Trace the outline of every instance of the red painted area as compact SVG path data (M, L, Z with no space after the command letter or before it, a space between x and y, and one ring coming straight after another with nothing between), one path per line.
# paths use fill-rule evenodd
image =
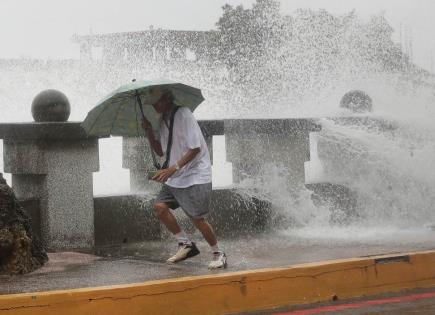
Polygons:
M363 308L373 306L396 303L406 302L410 302L423 299L435 298L435 292L426 293L407 295L396 297L380 299L344 304L327 306L320 307L289 312L283 313L274 313L274 315L309 315L323 313L331 312L335 312L343 310Z

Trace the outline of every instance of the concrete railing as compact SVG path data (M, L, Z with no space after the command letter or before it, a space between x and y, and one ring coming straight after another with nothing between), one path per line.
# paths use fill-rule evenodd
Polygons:
M48 123L32 123L0 124L0 139L4 139L4 171L12 174L12 185L18 198L22 200L32 200L32 209L39 205L39 209L32 211L32 217L39 218L40 234L46 247L50 249L79 248L93 248L96 239L94 227L102 228L100 222L94 223L96 211L94 204L92 173L99 170L98 138L88 138L77 122ZM213 135L226 135L227 160L233 164L233 178L236 183L248 177L258 177L270 161L287 167L287 180L297 185L304 185L304 162L308 161L310 156L309 141L309 132L320 130L320 126L310 119L276 119L242 120L214 120L198 121L213 159ZM157 188L145 176L147 170L152 166L149 148L145 140L136 138L125 138L123 142L123 167L130 169L130 178L132 190L136 191ZM260 217L270 210L270 206L262 212L256 206L252 206L255 216ZM107 200L98 202L107 208ZM118 215L117 211L107 211L106 215L112 212ZM252 224L262 226L253 219ZM116 208L119 201L111 205ZM132 207L126 206L126 211ZM99 208L98 213L104 211ZM226 195L227 200L232 199Z
M251 178L260 176L270 162L284 166L288 171L288 180L295 184L304 184L304 163L310 159L309 136L310 132L320 130L320 126L312 119L231 119L227 120L208 120L198 121L206 140L212 161L213 161L213 135L225 135L226 143L227 161L233 164L233 181L237 183L246 178ZM130 138L123 138L123 167L130 169L130 186L133 191L154 190L156 185L144 176L148 170L153 168L150 150L146 139Z

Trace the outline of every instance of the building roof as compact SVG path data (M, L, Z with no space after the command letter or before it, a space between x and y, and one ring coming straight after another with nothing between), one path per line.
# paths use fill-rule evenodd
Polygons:
M148 42L152 43L157 41L168 42L175 42L179 44L186 44L213 39L219 32L217 31L194 31L176 30L154 29L150 29L150 30L131 32L110 33L104 34L98 34L80 35L74 34L72 38L72 42L93 44L91 46L102 46L105 44L117 43L132 44L142 44Z

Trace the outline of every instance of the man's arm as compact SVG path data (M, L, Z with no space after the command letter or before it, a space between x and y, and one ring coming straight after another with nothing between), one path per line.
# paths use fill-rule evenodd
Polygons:
M153 150L160 156L163 156L163 152L162 147L160 141L156 139L152 128L150 123L146 121L143 121L142 125L146 135L147 136L149 140Z
M189 149L186 153L177 163L179 168L181 168L185 166L186 165L197 156L200 152L201 148L197 147L199 148ZM174 166L175 168L175 165Z
M183 167L195 158L199 153L201 149L198 147L199 148L189 149L183 156L180 160L176 162L176 165L174 165L166 169L159 170L156 174L152 179L163 183L167 181L177 170L182 168ZM178 169L177 167L178 164Z

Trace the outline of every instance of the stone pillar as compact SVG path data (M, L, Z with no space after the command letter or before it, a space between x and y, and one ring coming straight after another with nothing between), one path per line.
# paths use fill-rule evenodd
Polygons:
M353 190L355 182L361 175L368 176L372 168L371 161L373 160L367 157L368 151L364 146L354 141L351 144L349 140L341 134L334 135L334 128L320 132L310 133L311 160L305 163L306 183L306 187L313 192L312 197L313 203L317 206L321 206L330 210L330 222L334 224L348 224L359 217L358 210L358 192ZM360 116L354 117L344 117L328 118L339 128L345 126L349 127L356 126L362 126L366 129L384 133L394 132L396 127L391 123L382 119L369 116Z
M311 151L313 158L306 165L307 179L307 184L322 183L331 183L341 185L347 185L354 182L354 178L358 178L360 174L364 174L370 167L368 164L370 160L366 155L360 153L360 149L358 150L352 150L349 145L349 139L343 138L334 139L334 132L330 130L319 133L313 133L310 135L311 139ZM346 117L333 117L329 118L336 127L348 127L357 126L380 133L392 133L397 127L392 123L383 119L369 116ZM356 141L353 145L359 145ZM327 137L321 135L328 135Z
M57 127L43 124L28 124L19 126L13 126L17 131L23 128L34 131L34 137L20 137L4 139L4 171L12 174L12 186L16 193L18 199L39 198L41 207L41 234L44 245L50 249L77 248L91 248L94 244L94 225L93 182L92 173L99 170L98 149L98 140L84 138L72 139L40 138L41 134L37 132L37 128L46 125L48 131L52 129L54 138Z
M61 129L67 133L80 130L80 124L58 123L45 124L40 122L33 124L19 124L10 128L18 131L16 137L5 137L4 142L4 171L12 174L12 186L18 198L22 199L39 198L41 208L41 237L45 246L50 249L79 248L92 248L94 244L93 180L92 173L99 170L98 146L98 139L89 139L83 134L79 137L71 138L72 134L62 140L62 135L57 132ZM27 130L31 133L18 135L20 130ZM45 136L41 133L41 126L44 130Z
M41 237L45 247L52 250L71 248L93 248L94 242L93 172L99 171L98 138L88 138L80 124L66 122L70 113L69 101L63 93L55 90L45 90L37 95L32 102L32 114L37 123L0 124L0 137L3 141L4 171L12 174L12 186L18 199L38 199L40 206L40 215Z
M254 120L249 119L247 120L225 120L225 129L227 160L232 163L233 171L233 182L236 184L246 179L255 180L258 185L267 184L269 179L275 176L286 177L285 183L291 188L296 188L304 185L304 162L309 160L309 132L319 127L310 120L306 119L288 119Z

